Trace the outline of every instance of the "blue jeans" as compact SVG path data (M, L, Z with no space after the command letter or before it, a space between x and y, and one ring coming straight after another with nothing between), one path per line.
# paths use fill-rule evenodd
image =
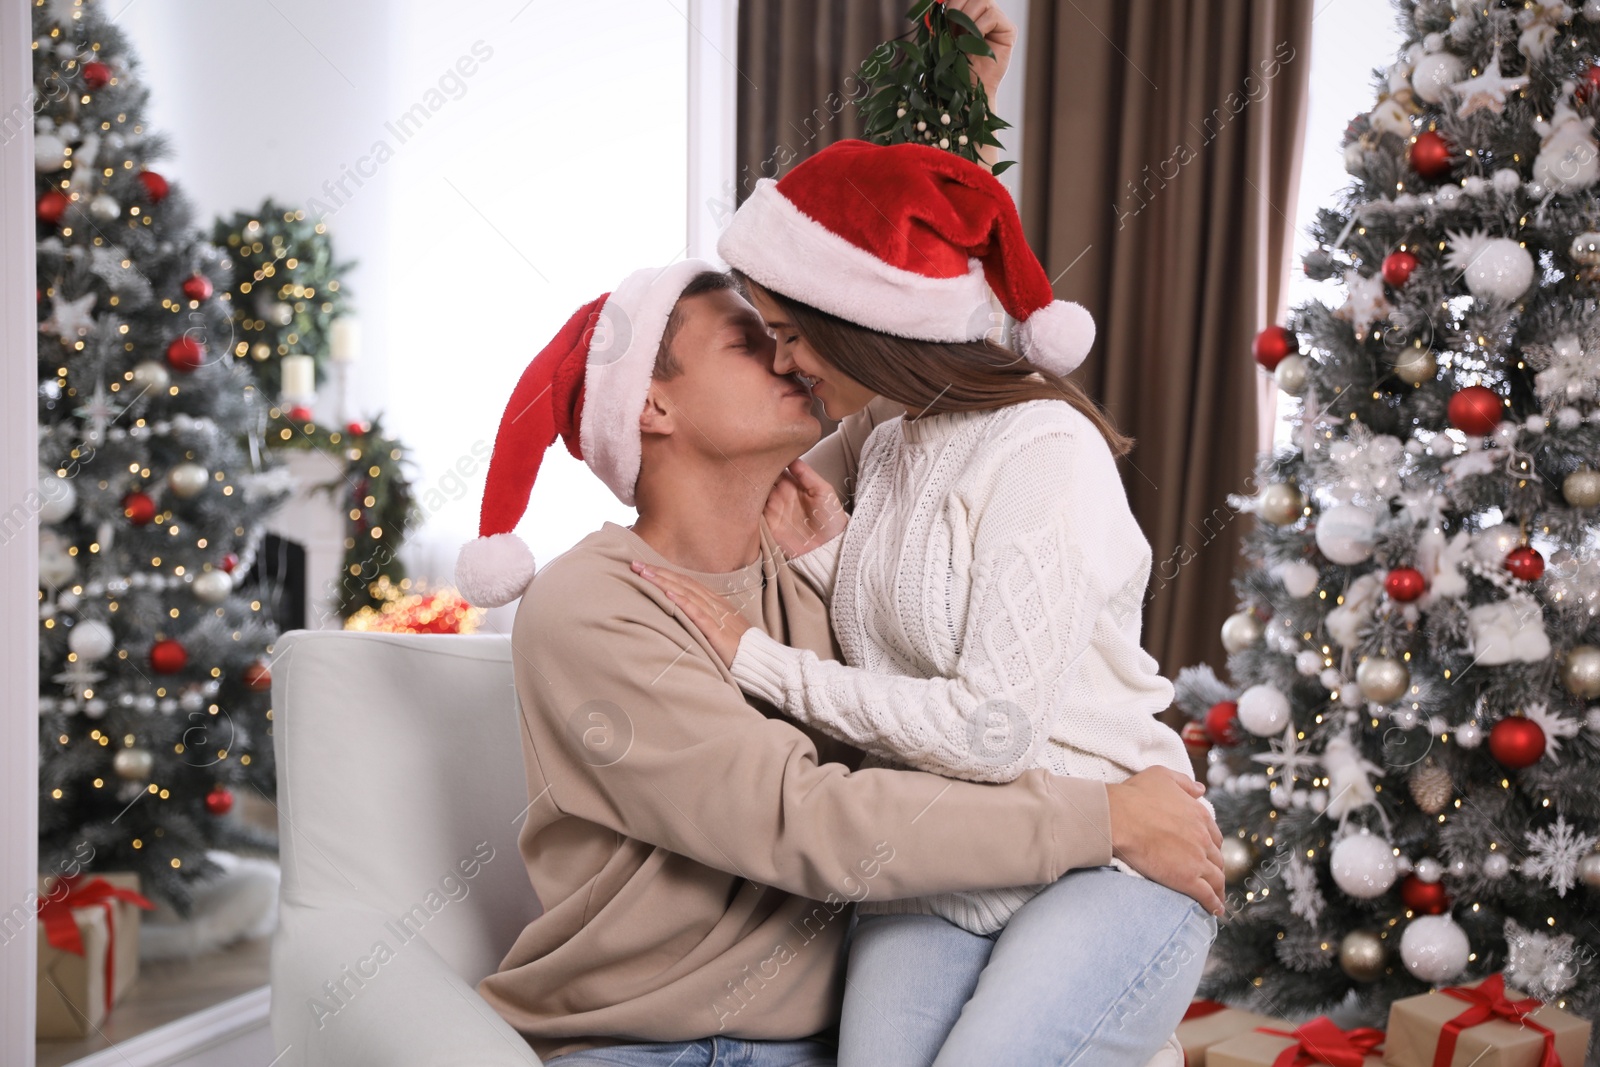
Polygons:
M1216 919L1189 897L1110 866L1071 871L1020 908L1003 930L993 936L974 935L937 916L860 914L850 944L838 1055L840 1067L969 1067L976 1064L1144 1067L1174 1031L1197 988L1206 957L1217 930Z
M546 1067L835 1067L835 1049L830 1045L812 1040L745 1040L722 1037L713 1037L695 1041L620 1045L562 1055L546 1061Z

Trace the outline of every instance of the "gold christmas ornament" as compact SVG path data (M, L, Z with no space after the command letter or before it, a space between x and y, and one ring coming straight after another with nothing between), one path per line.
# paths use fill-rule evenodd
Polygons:
M1592 890L1600 890L1600 852L1592 851L1579 860L1577 871L1579 881L1586 887Z
M1387 704L1397 699L1405 693L1410 684L1409 672L1403 664L1398 661L1384 657L1372 657L1362 662L1357 668L1356 677L1357 685L1366 699L1382 704Z
M119 777L132 781L140 781L148 778L153 768L153 757L149 750L137 748L125 748L116 752L113 758L113 769Z
M1382 977L1385 969L1386 952L1383 940L1373 930L1354 930L1341 940L1339 951L1339 961L1341 968L1351 979L1361 982L1370 982Z
M1304 356L1297 353L1291 353L1279 362L1274 372L1274 377L1279 388L1286 393L1297 396L1301 394L1306 386L1308 366Z
M1242 651L1252 645L1261 638L1264 632L1264 626L1251 611L1242 611L1229 616L1225 621L1221 629L1221 639L1225 649L1230 654Z
M1453 783L1448 772L1429 759L1416 769L1410 777L1408 784L1411 794L1421 811L1434 816L1445 809L1453 795Z
M1403 350L1395 356L1394 367L1397 376L1408 384L1417 385L1434 379L1437 373L1437 362L1431 351L1423 348L1412 347Z
M1291 483L1273 483L1263 488L1258 498L1258 512L1264 520L1275 525L1285 525L1294 522L1300 517L1306 501L1304 496L1297 486Z
M1562 667L1562 683L1576 697L1586 700L1600 697L1600 649L1590 645L1577 645L1570 650Z
M1562 488L1563 497L1569 505L1582 508L1593 507L1600 503L1600 472L1585 467L1571 473L1563 481Z
M1586 232L1578 235L1572 240L1569 250L1569 254L1574 261L1584 266L1600 266L1600 233L1592 232Z
M1244 879L1252 870L1257 856L1253 847L1242 839L1235 836L1230 836L1223 839L1220 849L1225 880L1229 884L1236 884Z

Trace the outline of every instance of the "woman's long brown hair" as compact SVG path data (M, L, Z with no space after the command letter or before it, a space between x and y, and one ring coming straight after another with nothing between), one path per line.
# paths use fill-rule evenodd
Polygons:
M990 341L938 342L903 338L869 329L767 289L735 269L732 276L748 291L766 298L785 312L792 325L820 357L868 389L923 415L995 409L1034 399L1062 399L1086 416L1098 429L1115 456L1131 450L1132 440L1118 432L1108 417L1075 382L1031 364L1005 346Z

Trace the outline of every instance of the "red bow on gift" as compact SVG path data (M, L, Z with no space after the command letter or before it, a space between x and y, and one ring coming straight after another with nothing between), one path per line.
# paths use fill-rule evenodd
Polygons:
M1226 1005L1213 1000L1198 999L1191 1002L1182 1017L1182 1021L1188 1021L1194 1019L1203 1018L1226 1009Z
M1525 1016L1542 1006L1542 1001L1532 997L1512 1001L1505 995L1503 974L1495 973L1474 987L1469 986L1441 988L1439 992L1467 1002L1471 1006L1442 1027L1434 1058L1434 1067L1449 1067L1461 1031L1499 1018L1525 1026L1543 1034L1543 1048L1538 1067L1562 1067L1560 1058L1554 1047L1554 1032Z
M1306 1067L1313 1064L1323 1064L1332 1067L1362 1067L1367 1057L1383 1044L1386 1035L1382 1030L1360 1027L1344 1032L1326 1016L1319 1016L1290 1032L1264 1027L1258 1028L1258 1032L1293 1038L1297 1043L1286 1048L1274 1059L1272 1067Z
M106 912L109 937L106 960L105 1005L109 1012L113 999L115 922L113 902L119 900L128 902L147 910L155 908L154 903L134 890L118 887L100 877L86 879L82 874L62 877L47 895L39 899L37 913L49 944L63 951L82 956L86 954L80 931L71 913L76 908L102 906ZM61 886L68 888L64 897L58 893Z

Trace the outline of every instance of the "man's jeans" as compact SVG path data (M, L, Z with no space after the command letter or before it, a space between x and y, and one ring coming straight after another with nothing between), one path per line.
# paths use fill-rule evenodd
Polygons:
M835 1052L831 1045L809 1040L787 1041L759 1041L715 1037L696 1041L621 1045L568 1054L546 1061L546 1067L835 1067Z
M839 1067L972 1067L979 1064L1144 1067L1171 1035L1194 994L1217 927L1216 919L1189 897L1108 866L1071 871L1020 908L1004 929L994 936L974 935L937 916L860 914L850 944L839 1048Z

